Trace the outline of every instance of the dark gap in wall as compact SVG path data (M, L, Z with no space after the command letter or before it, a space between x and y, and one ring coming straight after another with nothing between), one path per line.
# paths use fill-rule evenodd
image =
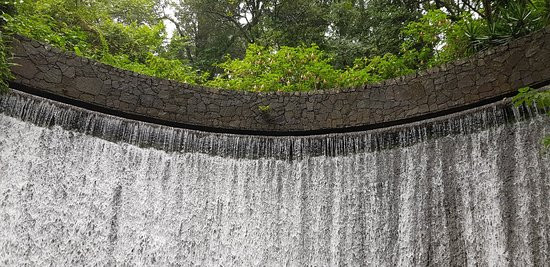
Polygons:
M96 105L46 92L42 90L30 87L17 83L11 82L10 87L17 90L67 104L106 114L124 118L167 126L207 132L246 135L273 136L304 136L356 132L377 129L406 124L448 115L496 102L506 98L514 96L517 92L514 92L486 99L475 103L446 110L400 120L374 124L332 129L325 129L302 131L262 131L239 129L234 129L218 128L205 126L193 125L171 121L162 120L141 115L128 113ZM550 84L550 80L530 86L534 88L539 88Z

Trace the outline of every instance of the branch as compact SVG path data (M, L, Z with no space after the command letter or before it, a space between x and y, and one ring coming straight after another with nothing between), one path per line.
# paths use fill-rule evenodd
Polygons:
M205 12L208 13L209 13L214 15L224 20L233 24L242 34L249 43L254 43L254 39L253 39L242 25L232 17L221 14L218 12L211 10Z
M462 1L465 6L466 6L471 10L479 15L480 17L485 18L485 14L478 9L478 8L474 6L467 0L464 0Z
M449 12L449 16L453 22L459 20L459 16L457 13L457 12L456 8L460 8L455 5L449 3L443 0L435 0L436 7L439 8L444 8Z
M164 20L162 19L164 19L168 20L174 24L179 35L183 37L187 36L186 35L186 34L181 28L178 21L177 21L173 18L170 17L165 14L164 15L164 16L158 19ZM185 49L186 50L186 54L190 62L193 63L194 61L190 48L187 45Z

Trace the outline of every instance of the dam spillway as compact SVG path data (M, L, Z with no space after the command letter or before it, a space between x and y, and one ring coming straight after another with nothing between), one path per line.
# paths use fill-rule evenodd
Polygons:
M94 112L15 91L0 99L0 264L5 265L110 265L255 266L411 266L543 265L550 261L550 157L541 150L540 139L550 132L550 120L535 108L515 108L505 101L445 117L390 128L352 133L297 137L248 136L208 133L138 122Z

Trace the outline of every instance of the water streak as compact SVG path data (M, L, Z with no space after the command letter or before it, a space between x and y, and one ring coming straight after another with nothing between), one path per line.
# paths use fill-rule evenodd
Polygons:
M543 265L550 261L550 158L540 151L540 138L550 132L550 121L536 110L510 108L506 104L489 106L475 111L437 120L383 130L309 137L270 137L211 134L130 121L87 111L24 94L17 93L0 99L0 215L0 265L98 265L271 266L275 265L306 266L483 265Z

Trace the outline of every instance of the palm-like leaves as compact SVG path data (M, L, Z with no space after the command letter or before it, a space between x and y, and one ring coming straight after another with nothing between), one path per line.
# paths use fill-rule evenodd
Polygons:
M480 51L488 48L506 43L512 39L520 37L544 27L548 21L545 17L548 16L548 12L543 10L545 5L537 5L520 1L513 1L504 5L495 13L496 17L490 23L486 22L483 24L470 23L465 30L466 34L470 40L470 49L474 52Z

